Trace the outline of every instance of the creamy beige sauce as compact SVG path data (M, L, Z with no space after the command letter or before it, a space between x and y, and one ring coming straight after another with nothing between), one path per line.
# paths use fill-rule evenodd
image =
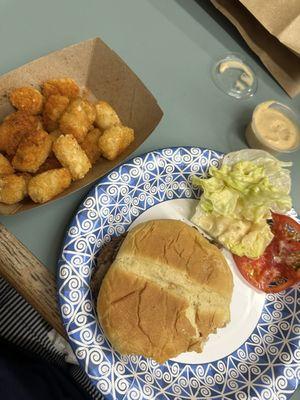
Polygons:
M250 75L244 72L243 72L240 77L240 80L249 86L251 86L253 83L253 78L252 74Z
M279 150L288 150L293 148L297 145L299 138L299 128L291 119L278 109L271 107L276 102L270 101L258 106L254 112L252 122L254 125L255 130L264 141L271 146Z
M254 79L251 69L246 65L242 62L237 60L228 60L220 63L219 68L219 73L223 73L227 70L232 68L242 70L243 72L241 76L242 81L248 86L252 86Z
M245 90L246 86L239 80L238 79L235 83L235 86L234 86L236 90L240 90L241 91Z

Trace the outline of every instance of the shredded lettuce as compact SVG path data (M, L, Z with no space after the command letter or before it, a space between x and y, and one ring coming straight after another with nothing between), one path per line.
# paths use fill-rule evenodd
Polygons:
M292 166L292 162L284 162L277 159L273 156L267 152L263 150L251 149L246 149L238 151L229 153L224 157L222 165L227 165L231 166L236 163L242 161L250 161L257 165L261 165L265 166L265 172L269 179L270 183L275 186L279 186L288 194L291 189L291 185L290 170L287 168Z
M266 220L271 216L270 211L285 213L291 208L291 199L289 195L290 187L290 172L284 168L291 164L284 164L270 155L264 157L264 152L257 150L244 150L240 152L232 153L226 156L220 170L212 166L209 171L210 178L204 179L194 176L192 180L193 184L200 187L203 191L195 214L192 221L203 229L235 254L256 258L260 256L271 241L273 236ZM250 153L248 161L246 152Z

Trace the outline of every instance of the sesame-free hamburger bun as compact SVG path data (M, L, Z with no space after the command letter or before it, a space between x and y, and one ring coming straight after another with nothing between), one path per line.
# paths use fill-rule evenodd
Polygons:
M192 351L201 352L209 334L226 325L230 320L230 305L233 287L232 274L220 250L209 242L194 228L180 221L174 220L153 220L138 225L129 231L115 259L103 280L97 300L97 312L105 334L115 349L122 354L136 354L151 358L161 363L184 352Z

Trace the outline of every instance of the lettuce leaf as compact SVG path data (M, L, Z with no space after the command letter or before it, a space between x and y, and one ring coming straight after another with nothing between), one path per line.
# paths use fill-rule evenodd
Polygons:
M231 166L241 161L250 161L255 164L264 166L266 175L269 179L270 183L275 186L280 186L286 194L290 193L291 187L291 183L290 170L287 168L292 166L292 162L284 162L277 159L269 153L263 150L253 149L246 149L238 151L229 153L224 157L222 165L226 165Z
M266 221L255 223L245 220L228 217L215 213L208 214L203 211L199 204L193 217L192 218L192 222L197 225L233 253L241 256L245 255L250 258L257 258L262 255L265 249L272 240L273 236L269 226Z
M262 254L272 238L272 234L266 221L271 215L271 211L284 213L291 209L291 199L289 195L290 185L290 172L284 168L291 164L283 163L267 153L259 150L243 150L239 152L232 153L226 156L220 170L212 166L209 171L210 178L204 179L197 177L192 177L192 183L200 187L203 191L193 222L206 231L234 253L240 255L245 255L251 258L257 258ZM222 233L223 226L227 226L226 230Z

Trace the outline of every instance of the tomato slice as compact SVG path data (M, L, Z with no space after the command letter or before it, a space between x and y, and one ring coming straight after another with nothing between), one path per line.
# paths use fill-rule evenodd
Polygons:
M272 241L260 258L255 260L245 257L233 256L239 270L245 279L252 285L258 289L268 293L274 293L282 291L300 281L300 224L288 216L272 213L272 230L274 237Z
M289 216L280 214L272 213L272 222L273 220L272 230L275 235L279 239L289 240L294 242L300 244L300 224Z

